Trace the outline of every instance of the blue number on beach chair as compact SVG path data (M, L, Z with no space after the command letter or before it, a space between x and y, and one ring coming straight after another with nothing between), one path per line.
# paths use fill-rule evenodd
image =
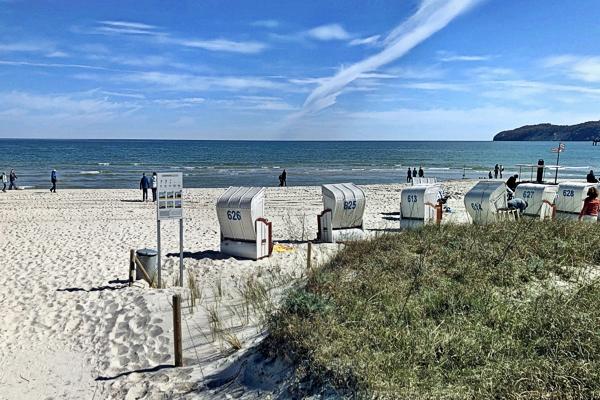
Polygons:
M408 195L407 198L407 202L411 202L416 203L418 202L418 196L416 195Z
M566 189L564 190L563 191L563 196L566 197L574 197L574 190L570 190Z
M227 216L229 220L234 220L238 221L241 220L241 212L239 211L228 210L227 212Z
M530 190L525 190L523 193L523 198L526 199L530 199L534 197L535 192Z
M347 210L351 210L356 208L356 200L351 200L353 201L344 201L344 209Z
M471 207L476 211L482 211L482 207L480 203L471 203Z

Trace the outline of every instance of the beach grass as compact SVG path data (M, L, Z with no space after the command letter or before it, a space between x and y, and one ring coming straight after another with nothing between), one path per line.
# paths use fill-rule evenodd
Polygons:
M478 226L431 226L397 235L383 235L374 240L350 243L331 261L309 275L305 285L291 290L277 314L268 321L270 335L263 348L273 354L295 362L297 380L305 391L329 389L341 397L408 399L531 399L546 398L567 399L600 398L600 224L528 221Z

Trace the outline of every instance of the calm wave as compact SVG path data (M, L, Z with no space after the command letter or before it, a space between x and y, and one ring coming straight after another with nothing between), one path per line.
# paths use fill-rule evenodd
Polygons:
M423 166L427 176L434 176L441 180L472 178L487 177L487 173L497 163L505 165L505 174L518 171L517 163L532 164L542 157L548 166L556 163L556 155L549 151L557 143L547 142L300 142L290 141L145 141L123 140L34 140L0 139L0 170L8 171L13 167L17 171L19 186L45 187L49 185L49 175L52 167L58 170L61 187L80 188L136 188L142 172L179 171L184 173L185 187L226 187L232 185L257 185L274 186L278 184L278 176L282 168L287 168L289 185L317 185L327 182L351 181L360 184L394 183L405 182L406 168ZM564 178L584 178L588 169L600 170L600 148L585 142L567 142L565 153L561 154L560 164L568 167L559 174Z

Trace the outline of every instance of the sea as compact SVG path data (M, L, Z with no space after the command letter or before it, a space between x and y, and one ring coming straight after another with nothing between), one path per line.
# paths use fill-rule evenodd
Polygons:
M142 173L179 171L183 173L185 188L242 186L278 186L280 173L286 168L288 185L316 185L339 182L353 182L357 184L382 184L406 182L407 167L423 167L426 176L443 180L486 178L496 164L503 164L504 176L521 171L521 176L526 179L535 174L530 168L516 166L520 164L536 164L542 158L546 165L557 165L557 154L550 151L559 144L555 142L428 141L220 141L130 140L72 140L0 139L0 171L9 172L13 167L18 177L17 185L27 188L49 188L51 169L57 169L60 188L138 188ZM564 152L560 153L559 179L583 178L590 169L600 171L600 146L594 146L589 142L567 142Z

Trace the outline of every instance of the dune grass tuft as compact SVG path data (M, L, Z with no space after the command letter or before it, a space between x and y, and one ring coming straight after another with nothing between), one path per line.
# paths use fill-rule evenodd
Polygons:
M311 274L304 287L292 290L278 313L269 320L270 336L266 345L273 353L296 361L300 381L333 388L351 397L403 399L521 399L554 398L567 399L600 398L600 225L559 222L524 221L483 226L431 226L420 230L349 244L333 260Z

